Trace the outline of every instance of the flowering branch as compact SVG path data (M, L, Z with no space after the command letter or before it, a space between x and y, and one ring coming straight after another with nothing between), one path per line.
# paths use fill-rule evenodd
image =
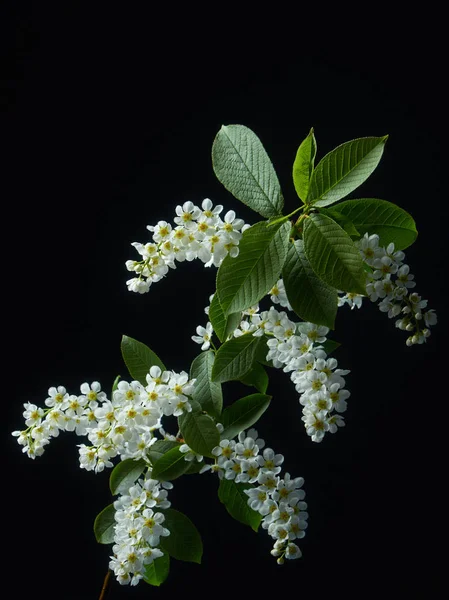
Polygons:
M114 500L95 518L94 533L98 542L112 545L109 567L99 598L103 599L112 571L120 584L136 585L142 580L157 587L167 579L172 559L201 563L203 549L201 537L192 520L172 507L167 495L177 477L209 472L218 475L218 497L232 517L256 531L261 526L274 541L271 553L279 563L302 556L296 541L305 536L308 520L303 478L281 472L284 456L267 447L254 426L270 406L272 397L267 394L270 368L288 373L299 397L306 434L316 443L345 425L344 417L350 392L346 388L347 369L341 369L332 354L340 344L329 338L339 306L361 307L364 297L379 303L379 309L396 319L396 327L409 332L407 346L426 343L437 315L413 289L416 285L403 251L415 241L417 233L413 217L393 203L373 198L342 200L368 178L381 159L388 136L355 139L339 146L315 165L317 147L313 129L299 147L293 165L293 180L301 205L283 216L284 200L274 167L256 134L242 125L222 126L212 145L214 173L227 190L265 219L249 225L235 215L207 198L198 207L190 201L176 207L173 224L163 220L147 227L152 240L132 243L141 260L128 260L125 267L135 275L126 281L129 291L145 294L181 262L200 259L206 267L218 267L216 286L205 309L208 320L190 338L202 348L187 371L176 372L167 368L157 354L143 343L124 335L120 347L131 381L115 378L109 397L97 381L81 383L79 395L68 392L64 386L50 387L42 408L32 402L24 403L25 430L12 432L25 453L32 459L42 455L50 440L65 430L87 438L87 443L78 443L80 467L97 473L111 467L110 487ZM230 404L223 401L223 386L229 381L240 381L256 391ZM176 418L176 428L170 433L167 429L168 418Z

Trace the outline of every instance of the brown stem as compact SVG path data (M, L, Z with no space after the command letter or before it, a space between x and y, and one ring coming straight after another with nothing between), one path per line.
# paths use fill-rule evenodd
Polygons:
M99 600L105 600L108 586L111 575L111 570L108 570L108 571L104 579L102 588L100 593Z

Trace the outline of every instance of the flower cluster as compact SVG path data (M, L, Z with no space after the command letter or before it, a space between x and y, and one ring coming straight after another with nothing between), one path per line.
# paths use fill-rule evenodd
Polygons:
M34 458L42 454L51 437L57 437L60 431L74 431L79 436L87 435L90 445L79 444L80 467L100 473L106 467L113 467L111 459L117 456L134 459L145 458L147 451L157 439L153 432L162 428L161 417L171 415L178 416L191 410L188 396L193 392L195 380L190 380L186 372L163 371L157 366L152 366L146 377L147 385L143 385L137 381L119 381L110 401L97 382L81 384L81 396L69 395L63 386L49 388L49 397L45 400L46 410L29 403L25 403L24 419L28 429L12 432L30 458Z
M113 553L109 565L121 585L126 584L137 585L144 575L146 567L164 553L158 548L160 537L169 536L170 531L162 525L166 515L156 510L169 508L171 503L167 499L167 490L174 486L168 482L160 482L151 478L151 470L148 470L144 477L138 480L128 491L126 495L121 495L114 503L115 515L114 544L112 549Z
M224 439L212 451L216 458L215 464L204 466L200 472L208 470L218 473L219 477L239 483L252 484L245 492L248 496L248 506L262 515L261 525L275 541L274 546L271 552L281 565L285 558L292 559L301 557L301 551L293 541L304 537L307 526L307 505L303 500L306 493L301 489L305 480L301 477L292 479L289 473L280 476L284 456L277 454L270 448L265 448L265 440L258 438L258 431L253 428L247 432L243 431L237 436L239 441Z
M296 390L300 395L300 403L303 407L303 420L307 433L314 442L321 442L326 432L334 433L345 424L342 414L347 408L346 400L351 394L345 387L345 377L351 371L339 369L337 359L328 357L323 347L329 328L305 322L296 323L290 319L285 311L277 311L272 305L268 311L259 312L259 305L256 304L243 312L239 327L232 332L234 337L251 334L257 337L266 336L268 349L266 360L271 362L275 368L282 368L284 372L289 372ZM205 328L197 327L197 333L204 331L204 335L192 336L192 340L202 344L202 350L209 348L213 331L212 326L209 321ZM278 304L289 307L282 279L276 285L269 293L271 299L274 295Z
M208 267L213 265L218 267L227 254L236 257L239 252L238 245L244 230L249 227L232 210L227 212L222 220L220 216L223 210L223 205L213 206L211 199L204 199L200 208L189 201L177 206L175 210L174 226L165 221L160 221L154 226L148 224L147 228L152 234L152 242L144 243L137 242L131 243L143 259L139 261L131 260L126 261L126 269L138 275L126 282L129 290L142 294L148 292L152 283L159 281L167 274L170 268L176 268L176 262L191 261L198 258Z
M424 343L431 333L429 328L437 322L437 315L433 309L424 311L428 301L423 299L415 292L410 293L411 289L415 287L414 275L410 273L409 265L403 262L405 257L404 251L395 251L394 243L390 243L386 248L379 246L379 236L366 234L356 243L363 259L370 268L370 272L367 272L366 294L372 302L379 302L379 310L388 314L389 318L401 317L395 323L397 327L410 333L406 341L407 346ZM348 304L352 309L356 307L360 308L364 296L356 294L344 294L339 297L339 305Z

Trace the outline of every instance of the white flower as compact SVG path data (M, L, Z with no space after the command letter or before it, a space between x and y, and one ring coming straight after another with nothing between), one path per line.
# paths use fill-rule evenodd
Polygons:
M206 328L199 326L196 328L197 336L192 336L192 340L199 344L202 344L201 349L202 351L209 349L211 343L211 339L213 332L213 328L211 323L207 321Z
M327 413L324 411L320 411L316 412L312 412L304 414L302 419L305 423L307 434L311 437L313 442L321 442L324 437L325 433L329 430L329 426L326 417Z
M38 407L34 404L28 403L24 403L25 412L24 410L23 415L27 427L31 427L40 424L43 416L44 416L44 410Z
M48 391L49 397L45 401L45 405L49 407L56 407L64 411L66 407L67 409L69 395L66 390L66 388L62 386L56 387L50 387Z
M212 454L218 458L217 462L219 466L223 466L225 462L231 461L235 456L235 442L227 439L220 440L219 446L214 447L212 450Z
M266 472L270 471L276 475L280 473L281 469L280 465L284 462L284 456L280 454L275 454L271 448L265 448L262 457L260 454L257 458L257 461L260 467L262 472Z

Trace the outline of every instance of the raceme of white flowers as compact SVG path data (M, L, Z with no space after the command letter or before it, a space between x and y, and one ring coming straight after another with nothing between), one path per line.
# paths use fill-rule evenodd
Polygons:
M170 535L170 531L163 526L165 515L155 509L168 509L172 505L167 499L167 489L171 489L174 485L169 482L160 482L151 478L151 469L129 489L127 494L121 495L114 503L115 513L114 544L112 548L113 554L110 561L109 566L114 573L119 583L135 585L143 578L145 567L164 554L158 547L161 538Z
M158 440L154 432L162 429L162 416L177 416L192 410L188 399L194 388L195 379L189 380L187 372L162 371L158 366L152 366L148 374L146 387L137 381L119 381L110 401L97 382L81 384L81 395L70 395L63 386L51 387L48 391L49 397L45 400L46 410L29 403L24 404L25 410L23 414L28 429L12 432L30 459L41 455L52 437L57 437L60 431L75 431L76 435L87 436L91 445L79 444L79 458L81 468L102 472L104 468L113 466L111 459L119 455L122 460L129 458L136 459L145 458L147 450Z
M437 323L437 315L433 309L426 310L428 301L422 298L416 292L410 292L416 285L408 264L404 263L405 254L401 251L395 251L394 243L390 243L386 248L379 246L379 236L366 234L355 243L358 248L365 263L371 267L371 272L367 272L367 295L372 302L379 302L379 310L388 314L389 318L401 317L395 321L395 326L410 333L406 341L407 346L424 343L431 334L430 327ZM352 308L361 308L363 296L356 294L345 294L339 297L339 306L347 304Z
M247 433L243 431L238 435L238 441L226 439L222 439L219 445L211 451L216 457L215 464L206 464L199 472L213 471L220 477L240 483L249 483L255 486L244 490L248 497L248 506L262 515L261 525L275 541L271 554L276 557L279 564L284 563L284 558L291 559L301 558L302 553L293 540L304 538L308 522L307 504L303 500L306 494L302 488L304 481L303 477L292 478L288 472L281 477L281 466L285 456L276 453L270 448L265 448L265 440L258 438L258 431L252 427Z
M175 262L191 261L198 258L208 267L213 265L218 267L227 254L236 257L239 252L238 245L244 230L249 227L232 210L227 212L222 220L220 216L223 210L223 205L213 206L211 199L204 199L200 208L189 201L177 206L175 210L174 227L166 221L160 221L154 226L148 224L147 228L152 234L152 242L144 243L137 242L131 243L142 257L141 261L129 260L125 263L128 271L135 272L138 276L130 279L126 282L129 290L142 294L148 292L152 283L159 281L167 274L170 268L176 269Z
M265 360L272 361L274 368L282 368L285 373L290 372L290 376L300 397L299 403L303 406L302 417L307 433L314 442L321 442L326 432L334 433L345 424L342 414L347 408L346 400L351 394L345 387L345 377L350 371L337 368L337 359L328 357L323 347L329 328L311 323L296 323L290 319L285 311L277 311L272 305L268 311L259 312L258 303L242 313L243 318L239 327L230 335L236 337L249 334L259 337L265 335L269 338L267 342L268 350ZM194 341L202 344L202 350L208 350L213 330L209 321L205 328L197 327L198 336L191 336ZM289 307L282 279L269 292L271 300L285 307ZM201 336L200 330L204 330L205 335ZM204 312L208 313L208 306Z

